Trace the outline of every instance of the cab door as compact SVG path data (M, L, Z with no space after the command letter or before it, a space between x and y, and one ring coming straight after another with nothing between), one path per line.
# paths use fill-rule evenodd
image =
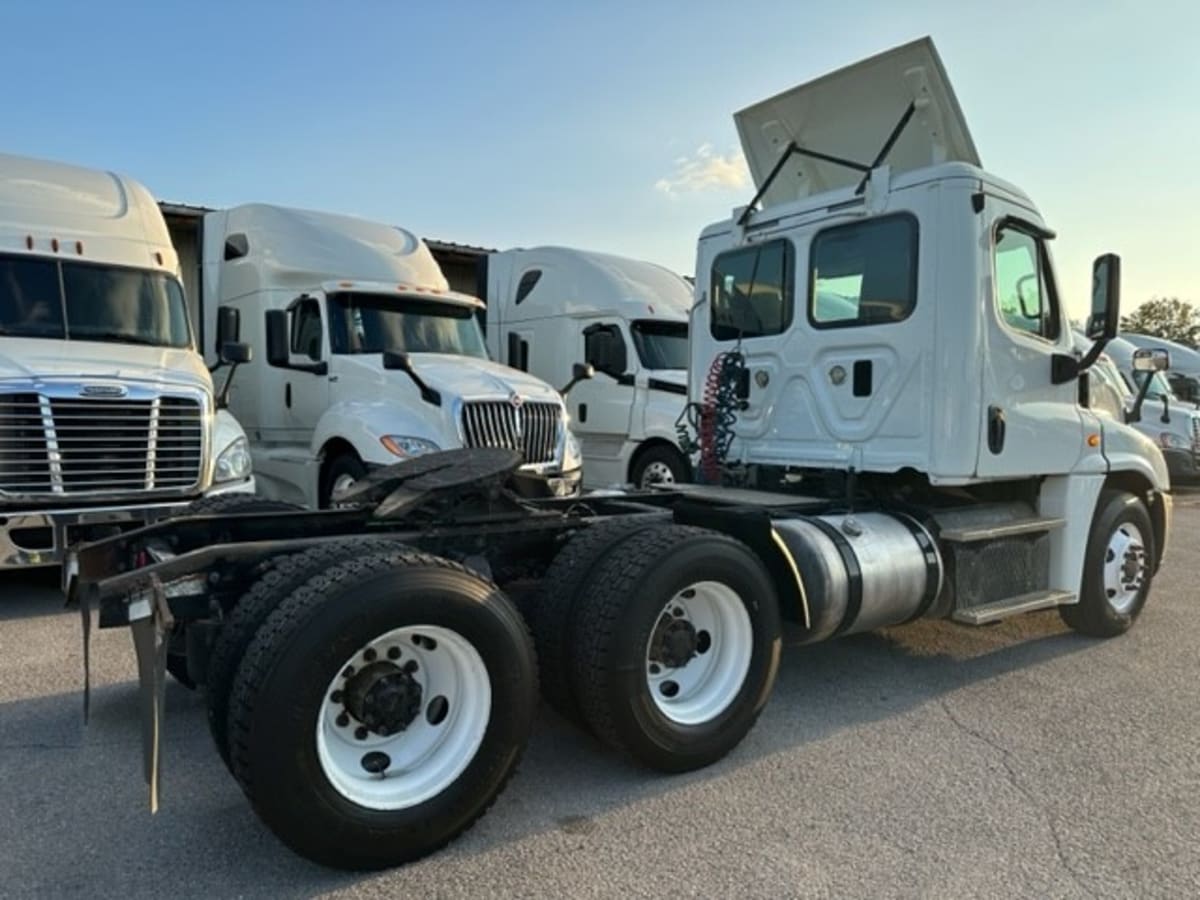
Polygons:
M636 388L636 367L629 339L621 321L608 318L578 320L576 340L579 357L594 367L595 377L575 384L568 396L573 430L580 439L584 456L614 461L619 455L629 435Z
M977 474L982 477L1026 476L1033 474L1059 474L1071 472L1084 451L1085 426L1078 400L1078 382L1074 377L1055 385L1052 375L1052 358L1057 354L1072 356L1073 342L1054 279L1048 242L1051 235L1030 219L1021 208L989 196L989 208L997 211L990 237L990 290L985 291L985 355Z

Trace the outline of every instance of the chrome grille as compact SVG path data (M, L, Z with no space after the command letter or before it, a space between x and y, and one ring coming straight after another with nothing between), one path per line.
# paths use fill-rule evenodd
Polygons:
M200 479L203 457L203 412L199 400L182 397L164 397L99 399L55 394L0 394L0 491L16 495L136 494L151 491L176 491L196 485Z
M561 407L553 403L525 403L517 407L507 401L476 401L463 404L462 425L467 447L504 447L521 452L527 465L554 462L559 435Z
M51 470L41 398L36 393L0 395L0 489L16 493L34 493L49 492L51 488Z

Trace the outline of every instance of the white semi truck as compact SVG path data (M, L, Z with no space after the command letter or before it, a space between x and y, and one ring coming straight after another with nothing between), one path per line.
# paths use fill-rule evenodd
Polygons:
M258 358L240 370L229 403L248 433L261 495L310 507L329 507L339 493L373 468L430 452L461 447L510 447L524 454L524 489L566 497L579 491L581 459L561 395L540 379L489 360L477 315L483 304L476 298L452 291L424 242L403 229L346 216L260 204L207 212L198 223L201 235L201 289L205 330L221 340L221 313L236 312L244 336Z
M395 865L441 848L485 812L510 778L530 734L538 686L553 705L616 750L667 773L697 769L728 754L751 729L773 690L781 653L781 618L793 620L800 643L936 617L975 627L1034 610L1056 609L1071 628L1091 637L1120 636L1141 616L1168 543L1171 505L1167 468L1158 447L1124 422L1091 410L1082 382L1119 320L1119 258L1107 253L1095 262L1088 354L1077 358L1050 259L1051 234L1028 195L983 170L933 44L922 39L743 110L736 120L758 190L753 202L699 237L688 381L705 483L563 500L526 500L507 488L520 456L498 448L431 453L373 473L348 490L336 511L184 518L79 549L70 595L100 610L101 627L131 626L140 655L150 779L156 784L162 684L160 647L168 628L207 632L212 641L187 641L189 669L204 677L214 742L262 820L295 851L328 865L357 868ZM1165 354L1143 350L1133 362L1138 372L1161 369Z
M245 436L235 419L224 410L191 332L176 257L157 206L143 186L119 174L0 154L0 569L59 563L67 543L146 523L180 511L201 496L255 491ZM234 363L244 358L245 347L224 348Z
M577 363L591 364L597 376L573 387L569 400L573 426L583 448L585 486L669 484L691 480L691 462L680 446L678 427L687 391L687 319L693 298L691 286L680 276L660 266L638 260L563 247L534 247L490 254L481 261L480 294L486 298L487 340L492 357L555 384L567 384Z

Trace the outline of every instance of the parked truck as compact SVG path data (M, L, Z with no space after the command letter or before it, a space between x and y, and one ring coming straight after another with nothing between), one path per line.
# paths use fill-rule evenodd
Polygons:
M568 383L577 362L593 365L596 377L574 387L569 402L573 425L582 445L585 484L591 488L630 484L641 487L691 480L691 461L680 445L678 426L685 403L687 372L687 320L693 297L691 286L680 276L660 266L633 259L563 247L537 247L492 253L480 262L480 293L486 300L487 340L492 357L556 385Z
M581 458L560 394L543 380L489 360L476 315L483 305L477 298L452 291L424 241L403 229L347 216L260 204L207 212L190 220L199 233L201 317L217 345L228 340L221 322L234 322L259 358L241 369L231 392L230 407L247 429L261 496L311 507L329 508L338 493L375 467L429 452L460 447L509 447L523 453L523 487L563 497L579 491Z
M512 775L530 733L538 681L548 701L610 746L655 769L676 773L708 765L737 747L767 703L780 662L782 618L793 620L799 642L812 642L933 616L975 627L1034 610L1054 609L1081 634L1110 638L1128 630L1143 611L1167 545L1171 505L1165 461L1155 444L1120 420L1090 410L1079 382L1117 331L1120 259L1107 253L1094 264L1089 353L1077 358L1051 263L1051 233L1028 196L983 169L940 61L928 38L893 50L743 110L735 117L758 192L753 201L699 237L689 351L689 389L706 483L568 499L526 499L510 487L520 456L502 448L432 453L375 471L349 489L339 511L186 517L80 548L73 554L70 593L106 627L131 627L138 647L149 776L156 787L164 636L171 627L208 636L187 643L205 683L213 740L262 820L295 851L329 865L366 868L396 864L441 848L485 812ZM1139 371L1161 368L1163 354L1144 350L1133 363Z
M0 154L0 569L60 563L66 544L152 521L180 511L202 496L255 490L244 432L224 407L195 345L178 276L178 263L157 205L143 186L119 174ZM223 347L227 363L242 360L245 347Z
M1200 477L1200 415L1194 405L1177 398L1168 379L1169 367L1159 371L1142 371L1137 368L1137 359L1152 349L1172 364L1175 354L1163 348L1142 348L1118 336L1106 345L1105 354L1119 373L1129 395L1127 402L1129 422L1158 444L1167 463L1172 484L1195 483Z
M1177 342L1150 335L1126 332L1119 336L1136 347L1147 349L1161 348L1167 350L1170 355L1171 369L1167 374L1167 379L1175 395L1182 401L1200 406L1200 351Z

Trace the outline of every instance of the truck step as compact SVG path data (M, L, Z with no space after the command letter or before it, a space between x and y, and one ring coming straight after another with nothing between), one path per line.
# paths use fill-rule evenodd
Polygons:
M954 621L971 625L982 625L992 623L1014 615L1075 603L1078 599L1072 591L1047 590L1024 594L973 607L956 610L951 616Z
M940 538L947 542L966 543L996 539L1026 534L1043 533L1062 527L1066 519L1058 517L1030 517L991 524L984 524L973 526L944 528L940 533Z

